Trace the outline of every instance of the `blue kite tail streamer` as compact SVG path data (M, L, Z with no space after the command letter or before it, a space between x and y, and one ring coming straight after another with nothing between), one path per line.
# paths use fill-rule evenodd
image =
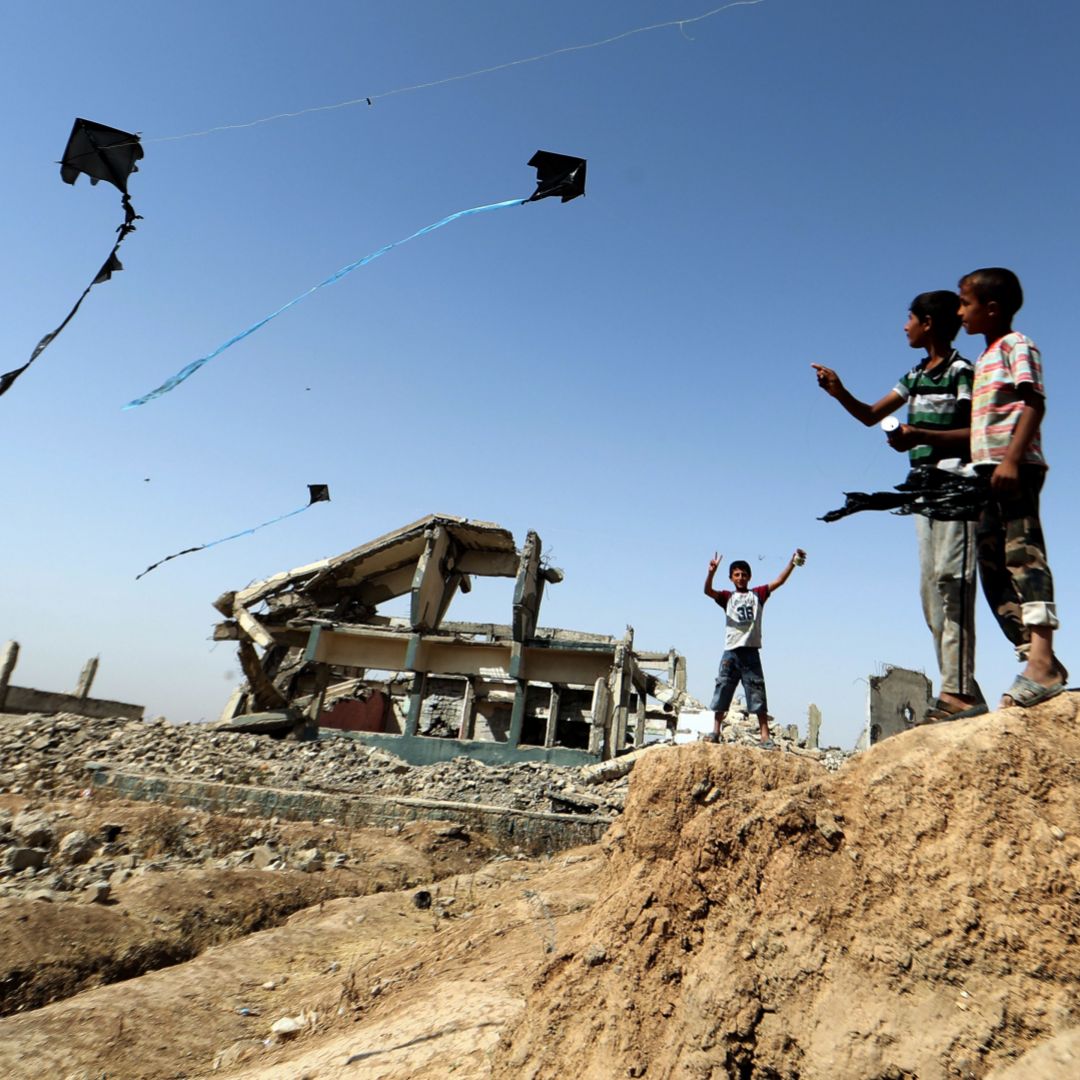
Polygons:
M310 503L302 507L282 515L256 526L204 544L202 548L208 548L233 539L252 534L257 531L268 526L279 522L296 515L310 508L314 504Z
M141 406L167 393L183 382L208 362L232 346L255 332L272 320L318 290L335 283L358 268L364 266L398 246L441 228L461 218L486 212L521 205L527 200L513 199L459 211L424 227L404 238L390 243L346 266L291 300L278 309L229 339L205 356L194 361L167 379L157 388L123 406L125 410Z
M185 549L168 556L149 566L134 579L138 580L154 569L166 562L185 554L197 552L240 537L252 534L261 529L296 515L310 508L315 503L310 503L302 507L274 518L259 525L201 545Z

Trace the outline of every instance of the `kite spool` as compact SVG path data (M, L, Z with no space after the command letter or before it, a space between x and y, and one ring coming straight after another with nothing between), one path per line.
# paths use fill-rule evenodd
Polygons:
M887 436L898 430L901 425L899 420L894 416L888 416L880 422L880 428Z

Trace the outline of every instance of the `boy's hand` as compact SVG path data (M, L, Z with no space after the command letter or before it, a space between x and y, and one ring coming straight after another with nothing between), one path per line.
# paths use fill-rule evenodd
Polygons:
M710 575L713 575L720 566L722 559L721 555L717 552L710 561L708 565L708 570Z
M887 434L887 443L895 450L901 452L909 450L920 443L920 430L908 424L900 424L897 428Z
M992 490L997 493L1006 494L1015 492L1019 487L1019 470L1017 465L1008 461L1003 461L995 468L990 481Z
M811 367L814 369L818 385L831 396L836 397L843 391L843 384L834 370L819 364L811 363Z

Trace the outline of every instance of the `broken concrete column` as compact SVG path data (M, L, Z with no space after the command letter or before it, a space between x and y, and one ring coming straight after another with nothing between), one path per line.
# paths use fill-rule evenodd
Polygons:
M634 731L634 748L639 749L644 746L647 721L647 710L646 695L644 691L638 691L637 696L637 703L635 712Z
M465 691L463 695L458 730L458 738L464 740L471 739L473 735L473 719L475 700L475 687L472 677L467 677L465 681Z
M19 652L19 643L11 639L0 653L0 707L3 706L7 693L10 678L16 664Z
M561 703L561 686L553 682L550 693L548 716L546 724L544 746L549 747L554 746L556 741L558 717Z
M615 648L611 679L611 694L614 713L611 741L609 751L613 757L625 749L626 736L628 724L628 706L632 679L629 670L629 658L633 645L634 630L632 626L628 626L622 643Z
M611 723L612 707L612 697L610 689L606 680L598 677L595 684L591 707L591 725L588 750L592 754L603 757L607 731Z
M409 702L405 730L406 735L412 737L417 735L419 730L419 721L423 703L426 680L426 673L418 672L413 674L412 685L409 695Z
M75 690L73 695L84 699L90 695L89 694L93 682L96 675L99 664L99 657L93 657L87 661L82 670Z
M593 765L583 766L580 770L578 779L582 783L588 785L603 783L613 780L628 774L644 754L665 749L664 747L646 746L629 752L621 757L608 759Z
M545 579L541 567L542 542L534 531L529 531L521 551L518 572L516 577L512 611L512 636L515 641L522 642L532 638L536 632Z
M511 715L510 727L507 741L512 748L520 745L524 722L528 683L526 679L516 679L516 683Z
M814 704L810 704L808 711L808 730L806 746L810 749L817 749L819 746L819 741L821 722L822 718L820 709Z

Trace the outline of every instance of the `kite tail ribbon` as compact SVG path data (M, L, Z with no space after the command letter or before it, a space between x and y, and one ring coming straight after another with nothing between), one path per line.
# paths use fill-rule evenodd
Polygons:
M63 330L77 313L82 303L94 285L107 281L111 278L112 274L123 269L117 253L125 237L135 229L134 220L141 220L141 215L137 214L131 204L129 196L125 193L122 200L125 213L125 222L117 228L118 237L107 258L93 279L86 287L70 311L57 328L43 336L39 341L25 364L0 376L0 396L7 392L19 376L26 371L48 346Z
M135 580L138 580L159 566L182 555L206 549L236 538L252 534L261 529L296 515L310 508L314 503L310 501L307 505L272 519L254 527L193 547L181 550L152 564L136 576Z
M167 379L157 388L123 406L125 410L139 407L171 391L200 369L205 364L317 291L340 280L353 271L373 261L396 247L441 228L461 218L486 212L521 205L525 200L513 199L459 211L424 227L404 238L387 244L373 252L345 266L239 333L230 338L207 355L192 362Z

